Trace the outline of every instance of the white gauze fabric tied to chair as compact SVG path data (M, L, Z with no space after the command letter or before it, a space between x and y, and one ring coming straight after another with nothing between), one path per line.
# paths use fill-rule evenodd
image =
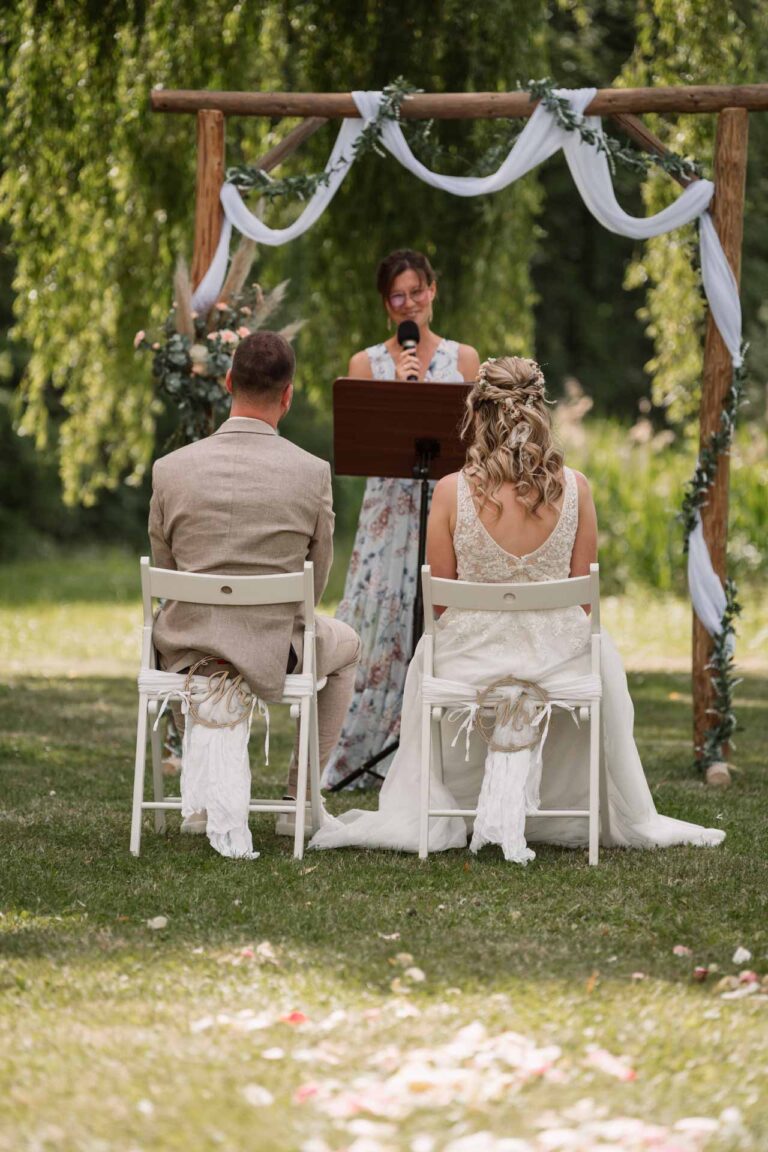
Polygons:
M234 679L221 672L210 677L178 674L153 670L140 673L138 690L162 699L155 728L172 699L179 699L185 719L185 729L182 743L181 810L183 818L204 810L207 814L207 836L212 847L222 856L250 860L257 859L248 822L251 782L248 748L253 715L256 710L265 722L265 755L268 764L270 719L267 705L249 689L239 677Z
M543 755L553 710L558 708L571 714L577 724L579 703L601 698L602 688L599 676L575 674L564 665L539 675L535 683L511 677L484 688L428 676L423 679L423 702L447 708L446 720L461 723L452 743L454 747L463 733L466 744L466 760L469 756L469 740L473 730L481 731L488 745L470 849L475 854L486 844L499 844L507 861L524 864L535 858L535 852L527 846L525 838L525 818L539 811ZM488 730L482 718L487 710L493 711L492 731Z

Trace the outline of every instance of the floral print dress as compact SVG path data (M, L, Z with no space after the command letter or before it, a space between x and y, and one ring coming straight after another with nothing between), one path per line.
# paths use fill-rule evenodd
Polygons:
M362 651L353 698L337 745L323 772L322 787L332 786L398 739L405 677L411 655L414 603L417 577L420 482L396 478L368 478L343 597L335 615L355 629L361 637ZM425 377L427 381L463 382L458 366L459 343L444 339L437 347ZM395 364L383 343L367 349L374 379L395 379ZM375 766L375 771L385 775L391 757ZM358 777L358 787L371 783L371 776Z

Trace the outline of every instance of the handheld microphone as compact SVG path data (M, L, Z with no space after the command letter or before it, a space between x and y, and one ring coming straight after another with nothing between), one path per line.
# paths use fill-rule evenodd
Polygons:
M413 320L404 320L398 325L397 332L397 338L398 342L404 350L411 351L415 350L420 340L420 334L418 325ZM417 375L409 375L406 380L415 382L419 379Z

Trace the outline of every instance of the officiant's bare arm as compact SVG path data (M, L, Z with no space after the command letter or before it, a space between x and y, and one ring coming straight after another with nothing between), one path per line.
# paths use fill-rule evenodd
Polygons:
M438 578L457 579L457 564L453 541L457 492L458 473L444 476L436 485L432 499L427 528L426 558L433 576ZM443 610L437 609L438 614Z
M459 371L466 382L477 380L480 364L480 359L475 347L460 343L457 362Z
M598 544L598 531L596 511L589 483L583 474L575 471L578 493L578 525L571 558L570 577L588 575L591 564L597 562ZM589 612L589 605L584 605L585 611Z
M348 370L348 377L355 379L372 379L373 377L370 360L366 351L362 351L353 355L350 360Z

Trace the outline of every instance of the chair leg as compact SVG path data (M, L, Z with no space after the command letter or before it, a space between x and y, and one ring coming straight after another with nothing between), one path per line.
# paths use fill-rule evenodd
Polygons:
M310 772L310 795L312 823L314 829L318 829L322 822L322 805L320 789L320 765L318 707L317 694L315 693L311 699L310 718L310 746L309 750Z
M306 808L310 728L311 700L306 696L301 702L299 738L299 747L296 798L294 846L294 857L299 860L303 858L304 848L304 832Z
M142 693L139 698L136 744L132 816L130 844L130 852L135 856L139 857L141 836L142 810L146 757L147 725L147 698Z
M431 747L431 710L429 705L424 705L422 713L421 757L420 797L419 818L419 858L427 859L428 853L430 785Z
M152 760L154 798L156 803L164 801L164 782L162 764L162 744L160 731L155 726L155 722L158 704L154 701L149 704L149 718L152 722L150 730L150 740ZM165 812L160 809L155 809L154 814L155 833L162 834L166 831L166 819Z
M600 703L597 701L592 704L590 711L590 754L589 789L589 865L594 866L598 865L599 851L600 803Z
M432 717L432 748L436 771L439 780L444 784L444 771L442 737L442 732L440 714Z

